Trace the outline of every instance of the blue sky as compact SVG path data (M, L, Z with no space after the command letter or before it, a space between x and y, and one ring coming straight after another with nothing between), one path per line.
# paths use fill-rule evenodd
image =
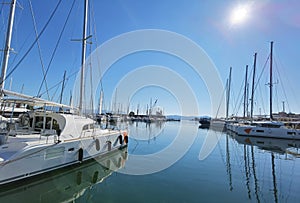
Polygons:
M286 110L300 113L299 99L300 91L297 84L299 75L300 54L300 15L297 11L300 7L300 2L296 0L280 1L208 1L191 0L185 1L176 0L150 1L125 0L97 1L92 1L97 31L97 35L92 38L93 43L92 49L113 38L124 33L142 29L161 29L177 33L190 39L203 49L214 63L224 84L228 76L230 66L233 67L232 81L232 98L230 106L232 110L239 105L239 93L245 76L245 68L247 64L252 68L254 52L258 52L257 67L257 73L261 72L268 57L270 41L274 41L274 62L276 67L274 77L276 92L274 100L274 112L282 110L282 101L286 102ZM173 70L186 80L197 98L199 111L191 109L191 115L211 115L210 97L204 82L193 70L190 66L177 58L164 53L147 51L129 55L116 62L103 77L103 85L105 96L105 106L111 106L110 102L114 100L112 94L119 81L131 71L143 66L152 65L164 66ZM61 81L65 70L69 75L79 70L80 63L81 44L70 39L81 39L82 18L82 8L81 1L76 1L70 17L47 76L47 84L49 88ZM28 1L20 0L17 7L12 46L18 54L11 54L8 72L15 66L32 43L35 35ZM180 101L176 101L176 95L162 87L156 87L155 85L139 89L131 98L117 98L117 103L124 108L130 99L130 109L135 110L138 104L145 108L149 101L158 99L157 105L164 109L165 114L181 114ZM24 83L23 93L31 95L37 95L43 76L37 46L29 54L12 75L12 90L20 92ZM45 69L48 66L51 56L72 2L71 0L62 2L55 16L39 40ZM58 1L40 1L34 0L32 4L38 31L42 29ZM265 72L261 78L259 89L256 93L255 106L255 112L268 113L268 92L267 87L268 77ZM239 24L232 25L230 21L231 12L238 4L251 4L247 20ZM8 11L8 6L1 6L1 24L0 29L4 31L1 37L1 44L3 48ZM68 102L75 77L71 77L67 82L64 99L64 103ZM50 90L50 98L54 95L53 99L57 101L60 89L59 87ZM6 88L9 88L10 78L6 80ZM242 113L241 109L231 113ZM44 85L41 92L45 91ZM219 90L221 95L224 90ZM42 97L47 98L46 93Z

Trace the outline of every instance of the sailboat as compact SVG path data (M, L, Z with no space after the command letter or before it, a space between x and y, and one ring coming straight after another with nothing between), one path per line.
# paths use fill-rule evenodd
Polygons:
M247 112L248 112L248 105L247 103L249 98L248 97L248 65L246 65L245 79L244 92L243 101L244 99L244 104L243 119L235 118L237 119L233 120L232 121L227 123L227 130L235 132L237 126L244 125L244 124L248 125L249 123ZM255 53L254 56L253 76L252 84L251 99L251 104L250 117L252 120L253 116L253 107L254 89L255 75L256 63L257 53Z
M273 42L271 42L270 61L270 79L269 83L270 93L270 120L262 121L252 121L251 123L247 124L236 125L236 126L232 128L234 132L238 134L238 135L247 136L263 137L270 138L292 139L300 139L300 131L299 129L289 128L284 125L284 123L278 121L274 121L273 119L272 104L272 88L273 84L272 77L272 64L273 46Z
M92 119L85 116L81 113L82 107L84 77L84 73L86 36L85 34L87 18L88 1L85 0L84 9L85 9L82 47L82 60L81 77L80 100L78 109L73 107L10 91L4 89L4 84L11 38L16 0L12 0L7 36L1 79L1 96L3 97L7 95L13 97L21 98L25 102L32 106L37 107L35 111L30 111L20 115L18 119L14 122L6 122L6 130L0 132L0 185L31 177L88 160L97 157L105 156L121 148L127 147L128 139L128 134L127 130L123 130L101 129ZM58 111L50 110L46 107L55 107Z
M87 198L83 198L89 195L95 187L101 188L101 185L105 180L107 178L120 169L124 168L127 158L127 149L123 149L114 152L104 157L94 160L90 160L78 166L72 166L60 169L38 177L12 184L5 185L0 188L0 202L76 202Z
M232 67L230 67L229 76L228 80L227 81L226 90L227 94L226 101L226 118L224 119L220 118L215 118L210 120L210 125L209 127L214 130L219 131L225 131L227 128L228 123L232 122L230 121L229 120L229 107L230 95L231 81Z

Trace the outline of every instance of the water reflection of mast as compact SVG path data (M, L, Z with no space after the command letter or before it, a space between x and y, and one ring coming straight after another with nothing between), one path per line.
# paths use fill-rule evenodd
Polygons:
M255 192L256 198L258 203L260 203L260 201L258 193L259 189L258 184L258 180L256 175L256 171L255 166L256 168L254 156L253 145L251 145L251 149L252 161L252 166L254 181L255 188Z
M149 124L149 129L148 140L148 144L150 144L151 137L152 129L150 123ZM147 126L147 123L146 124Z
M277 188L276 175L275 171L275 167L274 154L272 153L271 152L272 168L273 184L274 195L274 199L276 203L278 202L277 191L278 193Z
M232 181L231 164L230 161L230 155L228 139L228 135L226 135L226 154L227 168L227 172L229 176L229 181L230 191L232 191L233 190Z
M247 153L247 149L245 143L244 145L244 158L245 166L246 180L246 184L248 191L248 198L251 199L251 195L250 184L250 170Z

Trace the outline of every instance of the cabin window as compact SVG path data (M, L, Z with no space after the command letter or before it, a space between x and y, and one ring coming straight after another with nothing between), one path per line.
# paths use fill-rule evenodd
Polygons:
M83 128L83 130L88 130L89 125L84 125Z
M35 129L42 129L43 127L43 119L45 119L41 116L36 116L35 119L35 127L34 125Z
M57 120L53 119L51 118L53 117L46 117L45 129L56 129L56 126L58 126ZM37 129L43 129L43 127L44 117L42 116L36 116L35 119L35 124L34 128Z
M56 119L53 119L52 122L52 129L58 130L59 129L59 125Z
M33 125L33 118L30 118L29 123L30 121L30 127L34 126Z
M46 127L44 128L49 129L51 129L51 122L52 118L50 117L46 117Z
M264 133L264 130L256 130L256 132L263 133Z

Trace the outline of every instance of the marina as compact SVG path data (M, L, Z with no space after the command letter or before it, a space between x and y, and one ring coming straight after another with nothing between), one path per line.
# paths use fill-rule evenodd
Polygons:
M130 166L127 158L118 152L112 155L117 157L110 162L115 164L113 172L96 162L96 166L91 165L91 171L88 163L87 170L84 169L85 165L48 175L33 182L28 181L21 185L12 185L10 189L5 189L0 192L0 199L15 202L25 199L29 202L47 202L72 200L76 202L96 202L100 201L121 202L217 202L225 200L229 202L241 201L246 202L296 202L300 198L298 191L300 183L297 179L300 175L299 171L299 141L265 138L256 138L233 135L213 130L211 135L216 136L220 139L218 145L207 159L199 161L199 153L209 130L203 129L198 129L198 124L192 121L182 121L181 123L175 122L168 122L160 126L152 124L146 128L144 123L128 125L132 135L129 140L128 155L140 155L157 153L172 142L176 138L179 128L182 128L183 137L192 138L191 132L197 132L196 138L186 154L169 168L150 175L131 176L123 173L122 169L133 167L141 167L136 165ZM99 171L98 180L93 182L96 170ZM82 183L78 184L78 174L82 174ZM29 195L33 192L40 194L35 196ZM118 156L122 157L123 162L118 161ZM145 156L144 162L148 161ZM101 179L102 175L106 177Z
M36 1L10 0L1 4L0 11L2 36L0 42L1 73L0 80L0 203L29 202L129 202L186 203L211 202L300 202L300 115L298 79L299 74L299 42L298 2L258 2L254 1L236 2L203 2L195 0L184 2L167 0L159 2L151 2L74 0Z

